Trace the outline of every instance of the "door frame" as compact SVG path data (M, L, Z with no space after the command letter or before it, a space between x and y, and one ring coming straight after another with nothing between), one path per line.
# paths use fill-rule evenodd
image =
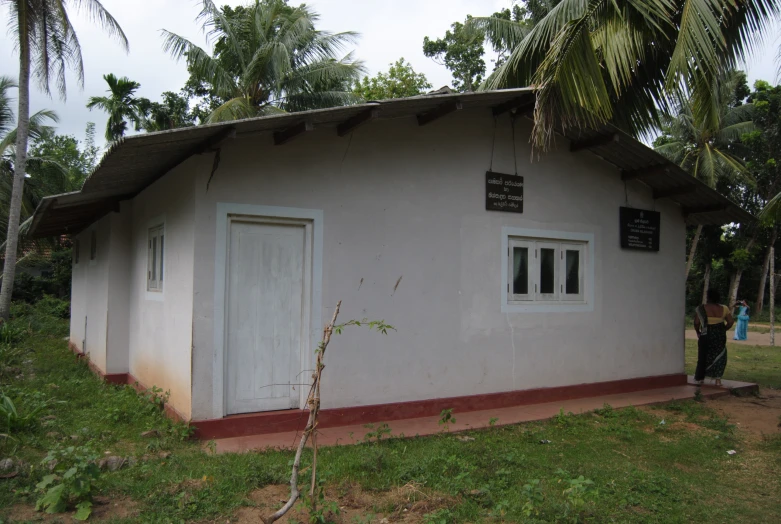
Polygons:
M302 348L301 367L302 372L311 368L315 349L321 335L323 232L323 210L227 203L217 203L216 218L215 274L214 291L214 351L212 367L213 412L216 418L224 418L227 413L227 399L225 394L227 387L227 381L225 377L227 357L226 325L227 319L225 306L228 291L230 226L233 219L258 222L299 224L307 227L307 246L304 263L309 265L311 272L309 276L310 287L309 296L310 302L308 306L309 318L308 326L302 325L304 334L308 331L308 336L302 336ZM302 410L305 405L307 388L302 386L298 388ZM302 383L309 374L301 373Z

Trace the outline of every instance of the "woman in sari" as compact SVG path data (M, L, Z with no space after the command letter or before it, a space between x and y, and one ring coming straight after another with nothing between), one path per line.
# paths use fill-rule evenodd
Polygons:
M698 335L698 360L695 375L695 381L702 385L706 376L714 378L716 386L720 386L727 361L726 332L735 323L728 307L720 304L720 295L716 289L710 288L707 294L707 303L696 308L695 313L694 327Z
M738 305L739 310L738 312L734 340L742 341L747 340L747 331L749 319L749 312L750 308L745 300L742 300Z

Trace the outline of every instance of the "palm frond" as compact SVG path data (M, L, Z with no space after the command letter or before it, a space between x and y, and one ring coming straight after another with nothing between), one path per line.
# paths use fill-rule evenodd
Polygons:
M212 0L203 0L202 10L198 16L197 20L202 22L202 26L206 35L207 39L211 40L215 37L226 37L233 49L238 50L242 48L242 43L236 34L230 20L224 16L223 12L216 6ZM243 70L246 66L246 62L242 53L236 53ZM164 34L170 32L163 30Z
M538 88L537 101L534 114L535 120L534 130L535 142L541 144L550 142L553 129L558 122L564 129L570 126L580 126L597 127L600 123L608 121L612 116L612 106L607 87L604 83L598 58L591 40L590 26L591 18L596 11L605 8L601 0L594 0L589 3L586 12L579 18L568 22L555 38L534 77L534 83Z
M758 218L764 223L777 223L781 218L781 192L772 198L767 203L758 215Z
M94 21L112 37L118 40L125 51L129 51L129 45L127 37L116 19L107 11L99 0L76 0L77 6L86 10L90 17Z
M723 143L737 141L745 134L752 132L757 128L753 121L747 121L740 122L724 127L719 130L716 136L716 140Z
M207 123L215 123L226 122L250 118L258 116L258 109L252 105L251 101L244 97L238 97L229 100L215 109L208 117Z
M227 93L234 94L236 85L233 77L212 57L205 51L185 38L162 29L164 40L163 49L177 60L185 58L188 66L196 75L209 81L219 93Z
M491 43L494 50L502 50L513 49L521 43L531 30L528 25L497 17L474 17L466 20L465 24L466 32L476 38L484 36Z

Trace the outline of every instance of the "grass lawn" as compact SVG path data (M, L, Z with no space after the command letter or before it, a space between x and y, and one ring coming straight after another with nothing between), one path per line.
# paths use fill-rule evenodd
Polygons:
M728 364L723 378L749 382L755 382L764 387L771 387L775 389L781 389L781 347L750 346L728 342ZM693 375L695 370L697 359L697 340L686 340L686 370L688 374ZM778 337L781 342L781 330Z
M326 488L326 498L339 503L318 514L322 522L379 522L383 517L393 521L436 523L475 522L781 522L781 498L777 496L781 471L781 438L750 438L708 405L691 401L672 403L645 409L604 409L584 415L562 414L552 420L473 432L409 439L388 438L356 445L320 449L317 471ZM0 479L0 522L35 519L34 506L40 494L36 486L51 472L40 462L51 449L78 447L60 457L65 466L76 453L133 457L133 463L114 472L103 471L92 486L96 499L94 518L116 522L258 522L257 514L268 515L274 508L254 509L259 503L277 507L285 489L275 486L289 482L291 452L213 455L207 446L187 440L187 428L167 421L153 398L139 397L131 388L104 385L65 348L66 323L34 311L28 317L14 319L13 325L31 328L18 343L0 345L1 391L13 400L20 418L40 407L27 425L9 430L0 423L0 433L10 433L11 439L0 439L0 457L24 462L16 477ZM728 368L736 378L770 384L776 379L762 361L745 368L735 349ZM305 510L289 521L305 521ZM154 437L140 436L149 429L158 431ZM753 369L767 374L751 375ZM307 486L309 470L303 473ZM329 511L341 507L337 515Z

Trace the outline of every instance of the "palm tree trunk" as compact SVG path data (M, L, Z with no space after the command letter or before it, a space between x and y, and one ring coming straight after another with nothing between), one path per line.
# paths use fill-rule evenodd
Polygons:
M709 283L712 265L710 261L706 262L704 278L703 286L702 301L703 304L707 303L707 295L709 287Z
M757 297L754 310L757 314L763 311L765 290L766 290L767 278L771 253L777 238L777 226L774 225L771 233L771 237L765 257L763 265Z
M688 280L688 276L690 272L692 266L698 243L700 237L702 232L703 227L702 225L698 225L691 245L687 261L686 266L685 280Z
M14 172L11 200L9 206L6 245L2 284L0 288L0 320L5 321L9 319L12 294L15 275L21 208L26 169L28 139L29 129L29 100L30 56L29 37L26 6L26 2L19 2L18 15L19 46L20 58L18 98L17 130Z
M770 273L771 271L770 280L770 295L769 299L770 303L769 305L770 309L770 345L775 347L775 273L774 252L774 248L771 244L770 253Z
M727 304L730 308L734 307L737 301L737 295L743 270L743 268L737 268L735 272L734 277L729 294L729 299ZM746 246L746 250L749 251L751 250L756 240L757 234L757 230L755 230Z

